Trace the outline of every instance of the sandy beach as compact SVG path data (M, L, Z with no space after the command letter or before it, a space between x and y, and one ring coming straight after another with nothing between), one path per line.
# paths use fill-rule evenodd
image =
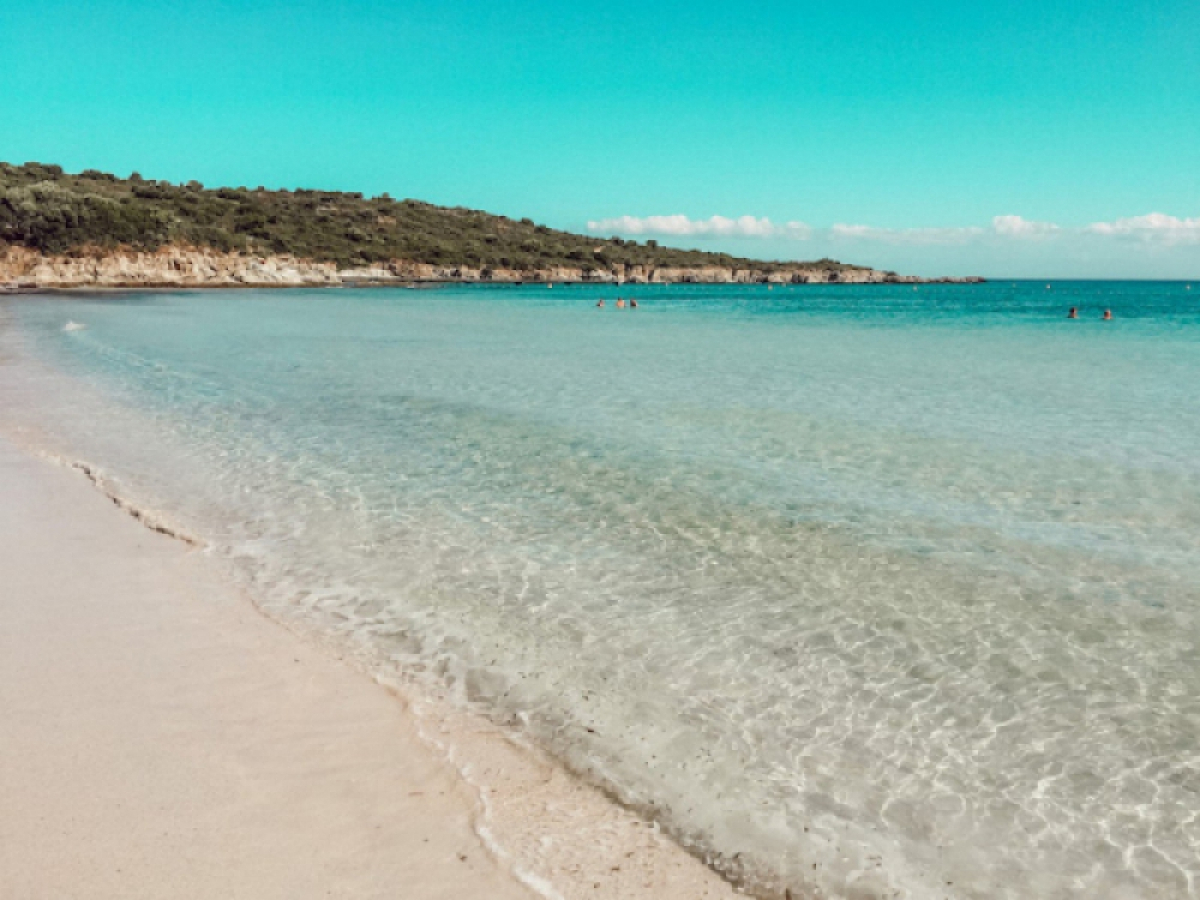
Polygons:
M0 438L0 711L0 895L17 900L48 898L405 898L583 896L717 897L732 891L710 871L591 790L574 784L558 798L576 793L580 843L535 867L518 865L495 840L495 825L481 823L485 800L418 732L420 725L401 699L354 668L263 617L247 599L219 577L203 553L176 539L154 532L117 507L78 472L38 459ZM519 840L539 847L537 814L526 795L522 804L498 805L523 821ZM588 838L593 828L638 834L637 841Z

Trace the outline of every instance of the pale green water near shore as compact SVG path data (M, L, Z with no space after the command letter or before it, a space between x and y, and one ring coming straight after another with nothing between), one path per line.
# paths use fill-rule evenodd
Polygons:
M961 287L642 288L638 311L612 309L612 288L470 288L13 298L4 302L8 345L65 373L50 378L23 364L0 366L0 390L136 495L176 513L232 559L268 604L368 643L519 723L571 763L659 816L680 838L750 878L847 897L1168 898L1200 895L1200 418L1200 292L1180 284L997 284ZM85 378L105 399L81 403L70 387ZM1063 318L1068 305L1084 307L1080 322Z

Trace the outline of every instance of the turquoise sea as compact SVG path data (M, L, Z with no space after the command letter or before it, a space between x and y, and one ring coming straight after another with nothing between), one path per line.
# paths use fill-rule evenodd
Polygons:
M1187 898L1200 891L1200 283L997 282L972 286L555 286L26 296L0 300L0 399L4 419L100 468L121 491L200 534L268 608L363 645L520 730L757 891L837 898ZM637 296L637 310L613 308L616 292Z

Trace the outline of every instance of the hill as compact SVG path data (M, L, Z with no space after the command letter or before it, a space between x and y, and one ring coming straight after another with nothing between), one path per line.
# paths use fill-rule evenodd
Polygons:
M262 279L272 282L267 258L287 260L273 268L299 271L301 281L338 279L332 273L432 279L509 280L531 279L760 281L765 280L897 280L897 276L825 259L810 263L761 262L724 254L660 247L655 243L579 235L472 209L440 207L416 200L396 200L386 195L369 198L359 193L236 187L209 189L195 181L183 184L144 179L136 173L125 179L91 169L70 175L54 164L0 164L0 255L6 244L10 281L50 264L58 274L33 279L42 283L85 283L89 271L106 284L120 282L120 272L132 272L131 283L152 283L163 272L199 267L216 272L242 268L236 260L259 256ZM77 260L120 259L106 270ZM145 277L136 277L136 269L147 266ZM232 281L254 281L250 274Z

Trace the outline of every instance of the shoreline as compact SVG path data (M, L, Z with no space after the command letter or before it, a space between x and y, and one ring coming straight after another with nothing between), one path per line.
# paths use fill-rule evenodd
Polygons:
M52 858L89 860L55 868L59 894L93 883L97 896L160 896L151 885L184 877L181 868L203 861L185 874L200 896L242 896L221 879L236 876L254 898L316 896L315 885L340 887L355 897L393 896L401 883L407 896L580 897L733 897L736 889L654 826L569 773L566 767L479 716L414 693L415 685L383 676L330 636L269 615L189 541L162 527L163 519L124 500L87 464L38 457L12 435L0 434L0 484L11 501L0 521L0 558L16 576L17 598L6 603L13 646L0 655L1 681L15 715L0 752L14 783L0 782L9 821L1 878L33 895L52 894L45 876ZM240 806L227 779L231 771L260 785L285 776L293 781L251 811ZM184 857L159 852L181 818L218 827L195 826ZM51 803L52 773L65 770L80 783ZM65 671L47 673L47 660L60 658L63 641L70 644ZM87 796L123 798L119 806L97 808ZM260 857L242 849L275 842L282 844ZM53 729L41 721L48 707L56 711ZM128 863L106 874L103 863L120 859ZM180 753L194 769L177 774ZM189 735L184 745L158 731ZM290 760L281 773L271 764L280 757ZM296 697L296 671L306 688ZM136 760L133 770L113 760Z
M537 281L424 280L416 281L402 279L350 281L339 283L280 284L270 282L225 284L131 283L63 286L57 285L15 287L0 283L0 296L61 295L69 296L138 293L199 293L232 292L248 290L345 290L379 288L419 290L453 286L509 288L546 286L551 287L604 286L616 288L697 285L722 287L760 285L799 287L847 287L917 285L961 285L985 283L981 281L952 279L946 278L915 281L881 281L861 282L841 281L819 282L756 282L752 283L676 281L636 282L609 282L578 280ZM1025 279L1038 282L1043 279Z
M601 284L615 286L661 284L754 284L781 285L814 284L976 284L985 281L977 277L920 278L853 265L764 263L759 266L735 268L714 265L693 267L643 265L629 266L556 266L540 269L513 269L429 264L399 258L354 268L287 255L257 255L172 245L153 251L116 250L104 253L51 256L19 246L0 247L0 290L9 293L45 290L142 288L160 291L179 288L234 289L281 287L413 286L420 284Z
M0 424L71 461L94 462L115 495L210 543L209 555L276 619L408 694L433 693L549 750L584 781L601 785L760 900L785 898L777 872L799 897L846 895L1172 894L1188 876L1187 785L1138 758L1167 759L1192 736L1173 699L1194 687L1185 652L1197 623L1187 604L1198 575L1186 557L1196 426L1176 416L1186 379L1171 379L1198 321L1181 286L1071 286L1085 302L1115 298L1132 325L1101 342L1062 322L1041 283L972 290L815 292L711 289L643 291L674 299L642 325L594 328L578 301L610 289L445 290L439 297L403 294L162 296L25 298L1 304ZM415 709L427 735L486 799L489 836L540 863L541 810L577 808L556 798L576 785L549 763L520 784L494 778L517 767L462 755L458 742L469 728L441 728L433 702ZM1141 816L1171 869L1129 866L1137 836L1105 844L1131 780L1154 789ZM1043 764L1086 775L1043 792ZM1077 684L1094 684L1098 713L1072 702ZM1010 809L1053 830L1012 833ZM1069 387L1081 370L1096 374L1083 394ZM525 844L509 837L512 821L532 826ZM879 321L909 298L914 315ZM1061 668L1045 694L1046 659ZM679 341L676 359L659 350L668 336ZM1112 431L1131 415L1146 428ZM597 371L619 387L597 391ZM914 423L927 434L895 437Z

